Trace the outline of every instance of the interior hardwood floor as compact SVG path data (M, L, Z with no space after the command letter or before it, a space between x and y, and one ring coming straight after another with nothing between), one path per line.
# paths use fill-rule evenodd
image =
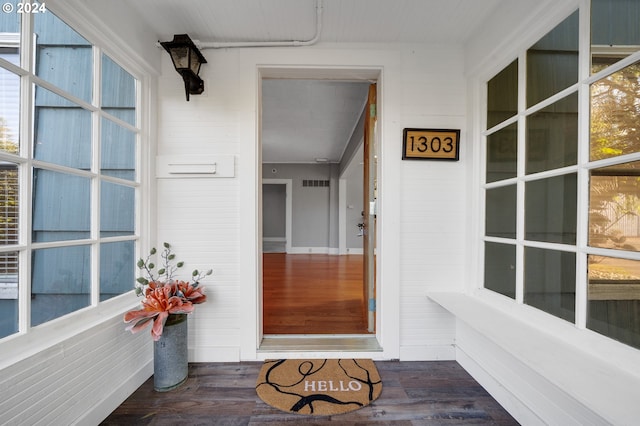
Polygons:
M153 391L153 378L149 379L100 424L105 426L144 425L180 425L184 426L205 425L309 424L320 425L470 425L518 425L516 421L455 361L414 362L380 361L376 364L383 382L382 395L371 404L356 411L334 416L313 416L285 413L264 403L256 394L255 386L261 362L221 363L199 363L190 365L189 378L185 384L170 392L160 393Z
M279 253L263 253L263 334L367 334L366 311L363 288L363 255L288 254Z

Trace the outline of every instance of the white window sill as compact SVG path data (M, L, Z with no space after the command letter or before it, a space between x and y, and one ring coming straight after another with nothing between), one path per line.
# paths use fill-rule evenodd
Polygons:
M524 305L519 305L512 301L502 301L483 290L476 295L457 293L429 293L428 297L440 305L459 319L584 405L605 418L611 419L620 424L633 424L640 416L640 405L637 400L640 387L640 351L587 330L580 330L571 324Z
M118 318L121 322L125 312L140 305L140 300L132 291L103 302L94 307L88 307L83 309L37 326L25 333L16 333L0 340L0 352L2 356L0 360L0 371L12 365L38 353L59 344L80 334ZM126 324L122 321L122 333L126 332Z

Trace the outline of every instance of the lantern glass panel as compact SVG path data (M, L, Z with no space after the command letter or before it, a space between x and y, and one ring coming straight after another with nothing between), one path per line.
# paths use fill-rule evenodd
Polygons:
M197 54L197 53L192 51L191 54L192 58L191 59L191 70L198 76L201 64L201 63Z
M171 47L171 55L174 65L177 70L182 69L189 69L189 48L185 46L183 47Z

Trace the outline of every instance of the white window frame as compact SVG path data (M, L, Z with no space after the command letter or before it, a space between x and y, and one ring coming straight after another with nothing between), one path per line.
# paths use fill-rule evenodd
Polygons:
M591 52L590 25L590 0L582 0L555 21L549 21L544 29L538 29L535 34L530 34L519 47L515 56L505 55L499 66L492 67L492 71L476 79L478 97L476 99L480 116L476 122L480 141L475 170L479 187L477 202L479 214L475 227L478 231L477 256L478 262L474 267L477 278L474 293L498 307L511 311L514 304L523 308L522 317L540 321L539 325L560 330L564 333L571 333L563 324L573 325L580 330L585 330L615 344L613 339L586 328L587 314L587 255L607 256L640 261L640 252L597 248L588 246L589 200L589 172L593 169L634 161L640 161L640 152L589 162L590 108L590 85L595 82L640 60L640 50L635 52L591 76L591 53L602 53L600 48L597 52ZM577 9L579 9L579 65L578 82L531 107L526 109L526 52L529 47ZM578 179L576 245L571 245L524 240L524 186L527 181L565 174L576 172ZM525 175L525 119L535 112L575 92L578 93L578 156L576 165ZM575 320L573 324L524 303L524 247L532 247L576 253L576 287ZM487 135L516 122L518 123L517 177L497 182L485 183ZM518 57L518 111L515 116L486 130L487 104L487 82ZM507 184L517 184L517 227L515 240L485 236L485 205L487 189L503 186ZM516 245L516 300L484 288L484 242L495 242Z
M63 5L51 10L47 4L47 13L51 12L79 33L92 45L93 57L93 92L95 96L91 103L81 100L34 75L31 35L34 15L22 14L21 29L20 67L0 58L0 66L21 77L20 88L20 151L18 156L0 151L0 159L18 164L20 185L19 244L0 247L0 252L19 251L18 325L19 331L0 339L0 350L6 354L0 362L0 368L37 351L91 328L113 316L118 316L139 303L138 299L132 296L134 284L132 280L130 291L100 303L99 278L100 244L124 241L134 241L135 249L132 262L150 247L149 238L154 228L155 217L146 206L152 201L151 190L151 178L155 170L150 165L154 150L150 143L151 122L155 112L151 87L155 77L125 48L115 46L109 37L87 24L86 19L80 12ZM91 245L91 298L88 306L34 327L30 326L31 253L36 249L67 246ZM33 91L34 83L77 104L92 113L92 170L84 171L32 159ZM89 239L41 243L31 243L32 215L32 171L34 167L61 172L90 179L92 188L91 209L91 232ZM136 176L134 181L103 175L100 171L100 121L106 118L136 134ZM136 127L123 121L102 110L100 101L102 57L103 53L136 79ZM110 182L134 188L135 194L134 218L135 228L133 235L100 238L100 186L101 182Z

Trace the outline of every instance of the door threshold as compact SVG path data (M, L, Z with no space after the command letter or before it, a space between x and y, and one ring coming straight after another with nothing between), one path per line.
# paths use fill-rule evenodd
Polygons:
M264 335L257 352L306 352L310 351L363 352L381 352L382 348L379 344L375 335L360 334L348 335L318 335L307 334L303 335Z

